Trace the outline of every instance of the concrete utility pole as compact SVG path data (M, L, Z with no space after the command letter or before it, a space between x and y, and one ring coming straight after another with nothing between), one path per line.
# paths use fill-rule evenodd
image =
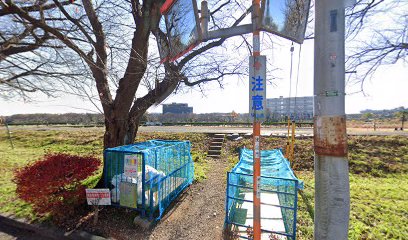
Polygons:
M315 213L314 240L348 240L348 231L350 204L349 175L347 153L347 141L345 107L345 11L344 0L316 0L315 5L315 30L314 73L314 136L315 164Z

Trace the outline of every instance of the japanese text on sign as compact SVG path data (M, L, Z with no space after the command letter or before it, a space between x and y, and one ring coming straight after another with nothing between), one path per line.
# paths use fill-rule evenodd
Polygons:
M254 145L255 153L255 160L253 161L257 161L257 158L260 158L261 154L260 156L260 138L259 136L255 136L255 147Z
M139 155L135 154L133 155L125 155L124 158L124 174L128 177L132 177L137 178L138 176L138 159Z
M257 121L262 121L265 119L266 101L266 56L258 56L256 57L250 57L249 62L249 93L249 113L252 120Z
M88 205L111 205L110 189L86 189L86 196Z

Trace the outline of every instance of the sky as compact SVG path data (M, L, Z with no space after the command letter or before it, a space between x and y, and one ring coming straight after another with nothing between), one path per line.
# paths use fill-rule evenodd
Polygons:
M389 109L403 106L408 107L408 98L407 94L408 84L408 64L401 61L393 65L384 65L377 69L374 75L364 83L364 93L360 92L354 93L360 90L360 85L354 86L350 85L346 85L346 113L358 113L362 110L369 109ZM274 53L274 57L272 57L274 67L281 68L276 74L279 78L273 81L274 85L270 84L267 87L267 98L289 97L290 84L292 86L291 97L313 96L313 41L307 40L302 47L297 95L296 94L297 63L298 57L299 45L295 45L293 68L292 85L289 81L290 65L290 43L286 40L282 46L275 46ZM170 96L164 103L178 102L188 102L190 106L194 106L194 113L223 112L229 112L233 111L241 113L248 112L248 82L235 79L232 77L226 81L224 89L219 89L217 83L207 87L205 91L205 96L196 90L192 90L188 93L184 94ZM161 112L161 105L154 109L150 109L151 112ZM269 51L261 51L261 54L272 55Z
M346 85L346 114L358 113L362 110L369 109L390 109L402 106L408 107L408 98L407 94L408 84L408 63L399 60L395 65L384 65L378 68L371 78L367 79L364 84L364 92L359 92L360 86ZM302 46L298 74L297 69L298 63L299 45L295 43L295 50L293 54L293 68L292 81L290 81L290 41L284 40L279 40L279 44L274 44L274 49L261 49L261 54L268 56L268 61L279 70L274 72L276 79L272 80L273 84L267 85L267 98L275 98L280 96L288 97L290 92L290 97L313 96L313 40L306 40ZM194 113L229 112L248 113L248 80L244 80L231 76L224 80L224 88L220 89L218 84L214 83L207 84L203 93L194 88L184 93L172 94L162 103L187 103L194 108ZM25 102L0 99L0 116L6 116L14 114L35 113L65 113L69 112L84 113L88 112L92 113L99 112L92 103L74 96L63 95L59 98L50 98L40 95L32 96L37 101ZM149 108L148 112L162 112L162 105ZM296 89L296 80L298 75L299 80ZM265 36L262 33L261 38Z
M407 94L408 84L408 68L407 64L401 61L393 65L383 65L376 71L372 78L366 81L364 85L364 92L352 93L360 89L350 86L346 86L346 113L359 113L359 111L366 109L389 109L403 106L408 108L408 98ZM163 103L187 103L194 108L194 113L227 112L236 111L234 112L244 113L248 112L248 82L241 80L235 77L229 77L225 82L224 88L220 89L218 84L212 84L205 86L204 94L196 89L192 89L186 93L170 95ZM80 113L91 112L93 113L98 111L91 103L77 97L66 95L60 98L48 98L41 96L37 97L35 102L22 102L16 101L12 102L8 101L0 100L0 115L4 116L22 113L60 113L73 112ZM306 41L302 48L297 95L295 95L296 77L297 73L294 71L292 79L292 87L291 96L313 96L313 59L309 57L313 52L313 42ZM289 45L276 48L276 55L284 59L274 59L276 62L276 67L283 68L277 74L279 78L274 81L274 87L270 83L267 87L267 98L275 98L281 96L288 97L290 84L289 77L290 54L289 49ZM148 112L162 112L162 106L158 105L149 109ZM294 68L296 71L297 66L298 45L294 52ZM285 58L280 52L287 52ZM269 54L265 50L262 54Z

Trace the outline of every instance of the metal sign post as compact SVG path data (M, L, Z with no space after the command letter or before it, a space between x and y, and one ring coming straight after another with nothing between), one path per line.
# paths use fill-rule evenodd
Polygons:
M261 165L260 142L260 132L261 126L260 119L258 119L258 112L263 109L264 105L263 104L262 94L250 97L250 101L252 104L250 107L254 113L253 120L253 169L253 230L253 240L260 240L261 234L261 217L260 194L260 169ZM253 26L253 63L250 67L254 73L254 77L250 75L250 89L253 93L257 89L264 94L264 98L266 98L266 86L258 85L264 80L266 76L255 75L261 73L261 66L258 63L262 64L259 60L263 59L263 69L265 74L265 57L260 57L260 32L258 29L258 25L260 14L260 0L253 0L252 24ZM262 80L258 79L261 77L263 78Z
M309 13L310 0L288 0L282 1L269 0L263 1L262 12L261 14L260 0L252 0L252 8L247 10L237 21L232 27L217 29L208 32L208 26L210 18L210 13L206 0L201 1L201 18L198 17L198 11L195 0L166 0L161 10L166 20L167 32L167 39L170 43L167 49L167 54L161 54L162 61L173 61L192 49L200 42L205 42L214 39L221 38L225 39L234 36L246 34L252 31L253 35L253 55L249 61L249 112L253 121L253 240L260 240L261 236L261 218L260 185L261 161L260 138L261 123L266 117L265 111L266 105L266 57L260 55L260 30L264 30L299 43L303 43L307 21L308 11ZM238 25L245 17L250 12L252 12L252 24ZM180 41L184 39L192 40L187 42ZM159 39L157 43L162 44L162 39ZM165 45L162 49L166 49Z
M253 182L254 216L254 221L253 225L254 229L254 239L258 239L257 234L261 232L260 221L260 171L261 152L260 147L260 135L261 121L265 120L266 96L266 56L259 56L259 44L256 48L256 38L259 39L259 35L254 34L254 55L249 58L249 110L250 116L253 121L253 168L254 178Z

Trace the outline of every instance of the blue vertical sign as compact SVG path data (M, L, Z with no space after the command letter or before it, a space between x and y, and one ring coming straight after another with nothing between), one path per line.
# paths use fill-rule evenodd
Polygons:
M249 59L249 113L252 120L261 122L265 120L266 116L266 56L259 56L253 57L252 55Z

